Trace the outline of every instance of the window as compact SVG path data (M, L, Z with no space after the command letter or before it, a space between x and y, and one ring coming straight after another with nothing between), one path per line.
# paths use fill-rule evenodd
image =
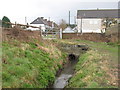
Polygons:
M98 24L98 22L96 21L94 21L94 24Z
M39 19L36 20L39 21Z
M98 21L94 21L96 20L92 21L92 20L88 23L93 24L98 24Z
M90 21L90 24L93 24L93 21Z

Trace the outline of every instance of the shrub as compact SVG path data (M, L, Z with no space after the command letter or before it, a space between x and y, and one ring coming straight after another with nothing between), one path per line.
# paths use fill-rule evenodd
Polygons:
M10 23L10 19L8 17L4 16L2 19L2 27L9 28L13 27L10 25L12 24L8 24Z

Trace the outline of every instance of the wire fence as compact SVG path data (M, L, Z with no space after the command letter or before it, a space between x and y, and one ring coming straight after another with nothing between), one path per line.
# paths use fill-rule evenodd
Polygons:
M37 28L42 29L39 27L29 25L19 24L15 23L7 22L2 21L3 23L12 25L17 26L23 26L28 27Z

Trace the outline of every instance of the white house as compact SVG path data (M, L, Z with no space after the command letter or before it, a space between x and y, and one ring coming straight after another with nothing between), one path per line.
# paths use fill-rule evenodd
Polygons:
M44 20L43 21L43 17L39 17L32 22L29 24L32 26L40 27L42 31L45 31L46 27L46 24ZM26 29L30 30L28 29L33 30L39 30L39 28L32 28L30 27Z
M69 26L63 30L63 33L74 33L74 29L73 31L72 28Z
M76 33L77 32L76 27L72 29L69 25L68 27L63 30L63 33Z
M32 22L29 24L32 26L40 27L40 29L44 32L49 29L53 28L52 21L47 21L47 19L43 19L43 17L39 17ZM30 30L28 29L33 30L39 30L39 28L32 28L30 27L26 29Z
M107 18L118 18L118 10L116 9L110 9L102 10L98 9L96 10L78 10L77 13L77 27L78 33L100 33L105 32L105 30L106 26L103 25L104 21L102 20L105 20Z

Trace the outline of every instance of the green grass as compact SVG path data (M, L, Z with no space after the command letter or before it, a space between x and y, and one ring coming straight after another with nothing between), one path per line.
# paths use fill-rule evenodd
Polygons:
M83 43L87 45L91 48L95 50L98 50L100 52L98 53L105 54L109 54L110 58L112 62L113 63L118 64L118 48L120 45L119 45L116 43L111 43L99 42L85 41L80 40L76 40L78 44L79 43Z
M2 83L4 88L44 88L48 86L49 82L53 82L55 80L55 76L56 72L59 68L63 68L61 62L65 64L65 60L66 55L65 53L60 51L56 46L51 44L53 43L58 45L62 43L78 44L84 44L89 46L90 48L91 49L84 54L80 56L79 61L76 66L75 69L75 73L73 77L71 78L67 87L71 87L71 88L75 87L80 88L107 88L114 88L117 86L111 85L114 77L109 77L110 73L109 70L111 69L112 65L117 65L118 63L118 44L110 43L99 42L95 42L83 40L50 40L52 41L48 41L40 42L39 45L43 47L48 49L48 52L44 51L40 49L36 46L35 42L28 42L30 43L15 41L9 42L3 42L3 61L4 61L2 65L3 72L2 73Z
M56 38L56 35L46 35L48 36L43 36L43 38Z
M56 72L62 65L59 63L64 60L66 54L58 55L58 59L57 59L53 56L54 57L49 57L51 56L50 53L48 53L37 48L37 46L32 42L27 43L23 42L20 43L19 41L13 41L12 44L11 44L7 42L3 42L3 60L6 62L3 62L2 67L3 70L2 75L2 82L3 88L44 88L48 86L49 82L53 82L55 80L55 76ZM56 49L54 49L58 51L54 51L52 52L57 52L56 55L59 52L61 52Z

